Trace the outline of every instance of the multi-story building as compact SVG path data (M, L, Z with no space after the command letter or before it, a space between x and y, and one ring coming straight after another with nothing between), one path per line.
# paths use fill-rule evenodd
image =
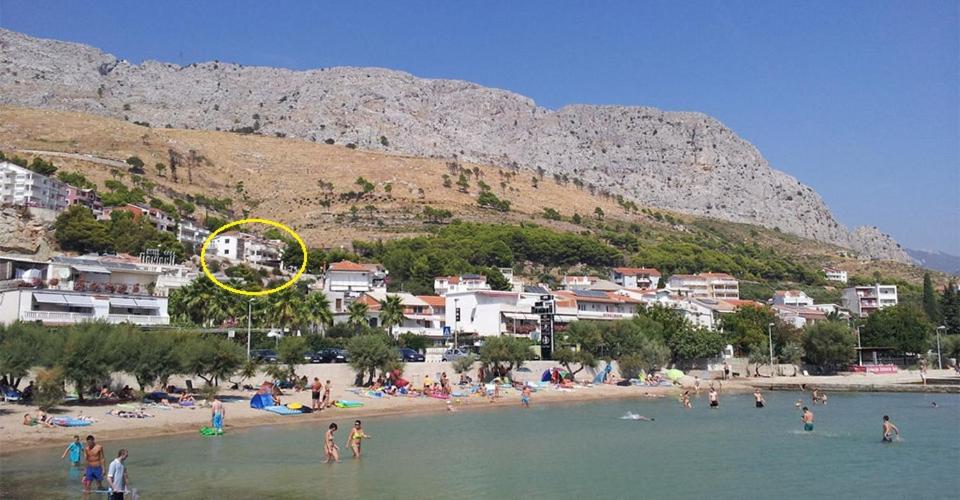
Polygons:
M345 312L350 304L365 293L376 291L386 291L386 282L387 272L378 264L360 264L349 261L342 261L329 265L323 278L323 292L327 297L335 314Z
M449 293L477 290L491 290L488 284L485 276L477 274L467 274L460 276L446 276L436 277L434 283L434 288L436 295L443 296Z
M278 267L282 258L284 246L282 242L274 240L267 240L251 234L233 231L229 231L220 234L215 237L207 248L207 256L233 261L273 267Z
M897 305L898 301L897 287L894 285L888 285L874 284L876 285L851 287L844 289L842 299L843 307L848 310L854 315L858 317L865 317L874 312L883 308Z
M87 206L95 216L100 216L103 211L103 204L99 197L94 189L83 189L67 184L67 206L78 205Z
M55 257L46 263L0 255L0 323L11 323L17 321L38 321L50 325L70 324L88 321L125 322L145 326L168 325L167 297L156 294L159 271L117 258L91 257Z
M800 290L780 290L775 292L772 301L772 305L779 305L803 307L814 306L814 299L806 295L806 293Z
M841 270L833 268L823 268L823 271L827 280L832 281L836 281L841 282L845 284L848 282L848 276L846 271Z
M204 227L191 220L184 219L180 221L177 227L177 239L189 250L194 254L198 254L204 242L209 236L211 232Z
M661 275L657 269L651 268L640 268L618 267L611 270L609 280L625 288L644 289L653 288L657 288Z
M564 290L587 289L595 282L598 281L596 277L584 275L566 275L562 278L561 285Z
M387 297L394 296L399 298L403 307L403 319L400 324L393 326L393 335L398 336L404 333L411 333L428 336L435 339L442 339L446 320L445 315L445 298L437 296L415 296L406 292L390 293L381 288L364 294L356 300L368 306L368 320L371 326L383 326L383 321L380 316L382 309L382 303ZM346 316L341 314L339 319L346 320Z
M680 274L671 276L668 282L669 288L677 294L693 298L704 298L720 300L739 300L739 282L732 276L726 273L701 273L694 275L684 275Z
M46 176L37 173L9 162L0 161L0 204L19 205L29 207L60 211L66 208L68 204L67 198L68 194L67 184Z
M826 313L818 309L812 307L774 304L772 308L777 315L781 320L797 328L802 328L808 325L816 324L816 322L826 320Z
M625 294L596 290L583 290L579 289L570 291L556 291L554 296L569 303L576 309L576 320L595 319L600 320L604 319L609 320L624 319L632 317L636 314L638 307L642 307L642 302Z

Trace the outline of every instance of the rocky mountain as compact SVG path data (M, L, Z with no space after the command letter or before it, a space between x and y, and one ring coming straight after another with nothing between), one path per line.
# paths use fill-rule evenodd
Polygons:
M960 256L954 255L939 251L933 252L921 250L906 249L906 251L918 265L925 268L943 272L956 276L960 276Z
M388 69L346 67L301 71L211 62L182 66L152 61L136 65L87 46L35 38L0 29L0 104L83 111L161 127L209 129L292 137L414 156L452 158L568 177L591 191L605 191L654 207L760 225L854 249L865 256L906 262L910 259L891 238L871 232L858 236L838 223L817 193L796 179L770 167L758 150L715 119L700 113L663 111L644 107L574 105L554 111L538 106L526 96L461 81L424 79Z

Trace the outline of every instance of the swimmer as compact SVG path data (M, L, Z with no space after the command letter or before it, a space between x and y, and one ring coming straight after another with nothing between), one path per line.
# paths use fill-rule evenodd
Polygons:
M819 404L820 400L820 392L818 387L814 387L814 388L811 395L811 400L813 405Z
M795 402L795 408L799 408L798 409L802 407L802 401L803 400L799 399Z
M639 421L655 421L655 418L648 417L637 414L631 412L630 411L620 419Z
M339 449L336 443L335 444L334 434L338 427L336 423L331 423L326 432L324 438L324 449L325 457L322 463L340 462Z
M354 426L351 430L346 443L351 447L355 458L360 458L361 454L361 441L364 439L369 439L371 436L365 434L362 428L361 420L355 420Z
M938 406L937 402L933 401L935 402L931 402L931 407L934 408L938 408Z
M763 397L759 388L755 388L753 395L755 399L755 408L765 408L765 401Z
M719 405L718 394L717 390L711 386L708 394L709 400L709 405L711 409L717 409Z
M530 404L530 400L531 390L529 386L524 386L521 396L521 401L524 408L529 408Z
M814 430L814 415L812 411L810 411L808 407L803 407L803 414L801 419L804 425L803 427L805 431L810 432Z
M683 395L682 393L681 401L683 408L688 409L692 408L692 407L689 395L689 391L684 391Z
M883 422L882 426L883 432L882 442L893 442L895 433L896 438L899 442L900 436L900 432L897 426L896 426L890 421L889 416L885 415L883 417Z

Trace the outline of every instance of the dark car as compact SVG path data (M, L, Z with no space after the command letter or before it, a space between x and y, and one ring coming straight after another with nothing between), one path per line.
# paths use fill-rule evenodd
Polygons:
M252 350L250 354L251 359L255 360L262 363L278 363L278 356L275 350L267 349L258 349L256 350Z
M326 348L316 352L317 359L316 363L344 363L347 359L345 354L341 352L342 350L334 348Z
M425 358L424 355L411 348L400 348L399 351L399 357L401 361L408 362L424 362Z
M307 351L304 355L304 363L322 363L323 361L320 352Z

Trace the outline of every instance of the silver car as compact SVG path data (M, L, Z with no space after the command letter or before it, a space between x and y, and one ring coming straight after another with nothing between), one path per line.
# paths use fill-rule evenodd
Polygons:
M451 348L444 352L442 356L442 361L454 361L462 357L471 355L470 351L459 348Z

